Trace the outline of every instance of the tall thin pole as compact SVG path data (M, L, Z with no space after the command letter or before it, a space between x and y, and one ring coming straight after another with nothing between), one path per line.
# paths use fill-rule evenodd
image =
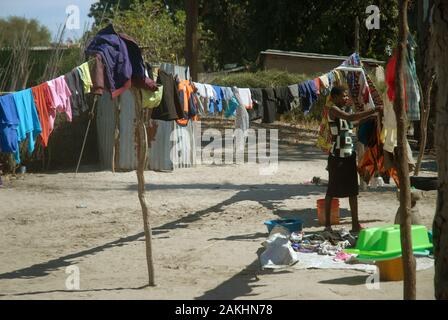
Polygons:
M155 286L155 280L153 259L152 250L152 231L149 219L149 211L146 199L145 190L145 182L144 173L146 165L147 155L147 137L142 108L142 99L141 92L137 89L131 88L134 97L135 103L137 123L136 122L135 134L137 149L137 158L138 162L136 171L138 183L138 197L142 210L145 239L148 274L149 286Z
M198 35L197 31L198 27L198 0L185 0L186 14L186 62L190 69L190 75L193 80L196 81L198 80L198 53L199 49L198 45Z
M77 165L75 173L75 177L78 172L80 164L84 150L86 142L91 123L94 117L95 109L97 102L97 95L95 95L91 113L90 114L90 119L89 119L85 134L79 158L78 159Z
M360 17L356 16L355 23L355 50L358 54L360 51L360 45L359 26L359 18Z
M397 153L398 173L400 188L400 215L401 217L400 230L404 278L404 286L403 291L405 300L416 300L416 264L412 249L411 222L411 216L410 211L411 203L410 186L409 171L406 142L406 124L404 76L404 69L406 61L408 28L407 17L408 0L399 0L399 34L397 50L395 89L396 95L394 103L394 109L397 121L397 144L398 151Z

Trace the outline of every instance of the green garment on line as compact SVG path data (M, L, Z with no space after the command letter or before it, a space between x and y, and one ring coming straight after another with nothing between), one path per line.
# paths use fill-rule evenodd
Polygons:
M161 102L163 93L163 86L159 85L158 90L154 92L147 90L141 90L142 92L142 101L143 99L142 107L145 108L155 108L159 106Z
M89 67L88 62L84 62L86 63L81 64L77 69L80 75L80 77L83 82L84 91L85 93L89 93L91 92L91 88L93 85L91 78L90 71Z

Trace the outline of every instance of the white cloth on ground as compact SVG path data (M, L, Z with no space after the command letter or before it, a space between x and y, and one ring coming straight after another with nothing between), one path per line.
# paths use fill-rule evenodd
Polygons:
M267 240L263 242L263 246L265 247L265 251L260 255L260 262L263 269L269 269L282 268L290 266L297 262L298 262L297 253L293 249L289 240L290 235L285 229L280 227L281 228L274 228L271 232Z

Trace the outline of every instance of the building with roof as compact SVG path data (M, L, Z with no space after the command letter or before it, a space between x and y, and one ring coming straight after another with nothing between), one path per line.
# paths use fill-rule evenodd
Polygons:
M271 50L262 51L259 56L258 61L263 70L269 70L273 69L285 71L293 73L300 73L310 75L321 74L333 69L338 66L348 58L348 56L343 56L323 54L310 53L287 51L275 50ZM360 57L365 67L368 71L375 70L379 67L383 70L384 61Z

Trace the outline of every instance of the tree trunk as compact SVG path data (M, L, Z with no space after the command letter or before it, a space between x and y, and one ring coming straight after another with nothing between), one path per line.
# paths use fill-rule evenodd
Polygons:
M436 145L439 183L436 213L433 224L433 235L435 266L435 276L434 280L435 288L435 295L436 299L441 299L448 300L448 143L448 84L448 51L446 47L448 40L448 4L446 0L436 0L434 5L433 18L433 30L431 42L431 47L437 86L439 87L436 94Z
M421 100L422 101L420 105L421 107L420 135L420 147L419 154L414 173L415 176L418 176L420 171L421 165L426 147L427 137L427 129L429 117L430 112L431 94L432 85L434 80L434 75L430 81L427 88L425 89L425 93L423 96L423 90L420 89ZM420 88L422 87L419 85Z
M400 214L401 218L400 231L404 277L404 299L409 300L416 300L416 264L412 249L411 226L411 218L410 209L411 205L410 186L409 171L406 142L406 122L404 84L404 67L406 62L407 40L408 31L407 16L408 0L400 0L399 5L399 34L397 50L397 56L395 86L396 97L394 103L394 109L397 121L397 155L398 173L400 188Z
M149 212L145 194L145 183L144 174L147 156L147 138L142 109L142 98L140 90L131 88L135 100L136 116L136 130L135 135L136 139L137 157L138 162L136 171L138 183L138 197L142 209L144 233L145 235L146 252L149 284L151 286L155 286L155 281L153 260L152 253L152 230L149 221Z
M198 80L198 35L197 31L198 25L198 0L185 0L186 14L186 62L190 69L190 75L194 82Z
M115 120L114 131L114 143L113 147L112 166L112 172L115 172L116 169L119 168L120 136L120 119L121 97L120 97L113 99L115 108L114 118Z

